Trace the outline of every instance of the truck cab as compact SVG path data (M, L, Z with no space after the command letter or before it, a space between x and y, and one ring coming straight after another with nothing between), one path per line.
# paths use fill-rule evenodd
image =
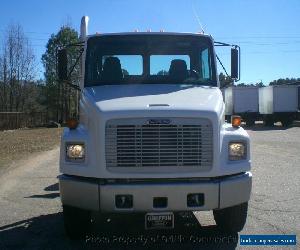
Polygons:
M174 213L184 211L213 210L216 223L221 230L238 232L245 224L252 183L249 136L245 130L240 127L240 119L234 116L232 124L225 122L225 107L219 85L213 39L210 35L189 33L143 32L100 34L85 36L87 24L83 20L83 31L81 36L84 46L81 67L82 76L80 85L79 120L75 125L64 129L61 140L59 185L66 231L71 238L80 237L88 231L91 221L91 213L105 214L114 213L145 213L145 229L174 227Z

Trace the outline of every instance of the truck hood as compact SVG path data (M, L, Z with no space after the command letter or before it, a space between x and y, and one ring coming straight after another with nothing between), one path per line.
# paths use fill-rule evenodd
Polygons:
M178 84L150 84L133 84L129 85L105 85L85 88L84 93L89 100L91 102L96 105L101 112L127 111L147 110L152 109L175 110L189 110L221 112L223 101L221 92L218 87L201 86Z

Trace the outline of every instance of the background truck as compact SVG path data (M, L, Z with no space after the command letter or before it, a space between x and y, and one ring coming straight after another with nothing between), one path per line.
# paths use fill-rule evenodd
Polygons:
M263 87L259 89L259 111L262 118L267 126L273 126L275 121L276 122L280 121L283 126L287 126L291 125L294 120L296 119L300 109L299 102L299 86L293 85L279 85L277 86L273 86Z
M250 152L250 140L246 131L240 127L240 117L234 117L231 124L225 122L225 107L219 85L214 48L215 43L211 36L203 34L156 32L147 32L117 33L86 36L87 32L87 17L83 17L81 27L81 36L83 49L81 68L82 76L79 88L80 94L80 117L69 121L69 128L65 128L61 138L59 187L63 210L65 229L69 237L74 238L82 237L90 229L92 212L104 216L115 213L124 215L138 213L145 213L145 229L174 228L174 213L185 211L212 210L218 227L227 232L239 232L245 224L252 183ZM61 49L58 55L58 72L61 81L69 82L68 66L67 49ZM238 80L239 51L237 46L232 46L231 51L232 59L231 77Z
M227 120L230 121L230 117L233 115L240 115L245 122L247 126L253 126L258 118L259 120L259 88L251 86L247 87L242 87L235 86L229 87L224 89L225 109L225 115Z

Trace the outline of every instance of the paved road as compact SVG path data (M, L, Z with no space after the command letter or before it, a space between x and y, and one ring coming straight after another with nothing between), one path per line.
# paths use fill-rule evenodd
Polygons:
M64 235L60 201L56 176L58 175L58 156L59 150L55 149L44 153L25 161L17 163L19 165L0 177L0 249L80 249L84 248L101 249L130 249L147 249L144 245L168 249L232 249L239 248L238 235L221 235L217 233L211 212L203 212L195 214L202 226L200 226L191 214L182 215L175 231L167 233L163 231L159 234L147 234L139 226L139 219L130 218L124 219L113 218L106 226L104 233L100 233L99 225L95 222L93 235L88 236L87 241L69 241ZM277 129L265 130L261 127L248 131L252 139L253 174L254 174L252 199L250 203L249 214L246 226L241 234L297 234L298 240L300 235L300 194L299 190L300 169L300 128L292 128L285 130Z

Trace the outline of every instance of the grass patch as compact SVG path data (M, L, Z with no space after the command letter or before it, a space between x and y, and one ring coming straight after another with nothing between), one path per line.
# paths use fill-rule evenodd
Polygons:
M59 145L61 135L62 131L62 128L39 128L37 129L24 129L14 130L0 131L0 168L8 166L14 161L22 159L29 156L31 153L35 153L53 149L55 146Z

